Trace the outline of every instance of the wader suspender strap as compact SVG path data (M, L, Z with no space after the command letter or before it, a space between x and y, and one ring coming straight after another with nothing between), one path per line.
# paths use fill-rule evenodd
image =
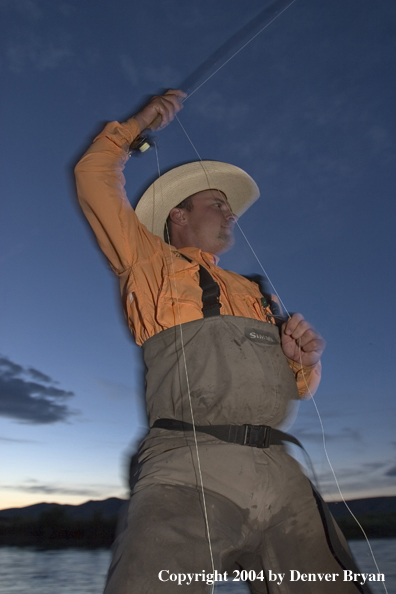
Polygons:
M202 311L205 318L220 315L220 309L223 305L219 302L220 290L218 283L216 283L208 271L199 264L199 284L203 292L202 297L203 306Z
M220 309L223 305L219 302L220 290L218 283L214 281L213 277L211 275L204 267L199 264L199 285L202 290L202 301L203 305L202 310L204 318L220 315ZM191 264L192 260L179 252L180 255Z
M242 275L246 279L256 283L259 287L260 291L263 296L262 301L263 306L265 307L269 306L274 319L275 324L279 329L286 320L287 322L287 317L277 302L272 299L271 288L267 280L264 276L260 275L252 274L254 275Z

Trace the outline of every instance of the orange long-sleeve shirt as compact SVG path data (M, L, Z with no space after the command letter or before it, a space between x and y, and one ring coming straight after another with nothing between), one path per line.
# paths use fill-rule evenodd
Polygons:
M258 286L238 274L224 270L217 266L218 258L197 248L185 248L177 250L149 231L139 221L126 196L123 170L128 157L128 149L131 142L140 132L137 122L132 118L123 124L113 122L106 125L77 165L75 171L78 197L82 208L97 238L100 247L108 259L115 274L119 277L122 297L130 330L140 346L150 337L173 326L202 318L202 294L198 280L199 264L206 268L220 287L221 314L247 317L271 322L268 308L263 307ZM288 359L289 364L295 375L300 396L307 394L306 381L312 394L316 390L320 380L321 363L302 369L300 364ZM189 263L181 254L185 255L193 261Z

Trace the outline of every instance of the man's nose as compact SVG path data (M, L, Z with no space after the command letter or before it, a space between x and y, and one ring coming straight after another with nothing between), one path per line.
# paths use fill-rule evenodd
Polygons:
M235 224L238 220L238 218L230 209L226 215L227 220L232 220Z

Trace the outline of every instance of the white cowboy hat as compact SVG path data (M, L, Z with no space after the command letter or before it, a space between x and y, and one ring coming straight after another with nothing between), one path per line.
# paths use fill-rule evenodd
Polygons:
M260 196L259 188L252 178L243 170L233 165L215 161L196 161L175 168L160 176L145 192L136 206L136 213L140 221L154 234L163 237L165 223L170 211L186 198L198 192L210 189L220 190L226 195L233 213L240 217Z

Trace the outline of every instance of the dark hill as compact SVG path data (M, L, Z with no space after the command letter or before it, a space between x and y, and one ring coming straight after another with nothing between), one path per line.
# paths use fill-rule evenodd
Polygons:
M31 546L43 549L51 549L73 547L93 548L110 547L115 537L118 512L127 501L116 498L110 498L103 501L89 501L80 505L62 505L54 503L42 503L25 507L0 510L0 546ZM358 518L370 538L394 538L396 534L396 497L378 497L348 501L349 506ZM329 505L347 539L363 538L363 534L343 503L330 503Z
M116 516L122 506L127 501L119 498L111 498L98 501L92 500L79 505L63 505L55 503L41 503L21 508L11 508L0 511L0 518L10 518L15 517L26 518L30 518L34 519L39 517L44 512L54 509L62 509L67 516L72 519L87 519L91 518L95 515L99 514L104 518L108 518Z
M362 499L357 499L346 501L353 514L357 516L376 515L396 513L396 496L390 496L388 497L377 497ZM343 502L336 503L328 503L330 509L333 515L336 519L350 515L348 510Z
M41 503L21 508L11 508L0 511L0 518L9 518L13 517L30 518L38 518L42 513L54 508L61 508L70 519L88 519L97 514L101 514L103 518L108 518L116 516L122 506L127 501L119 498L111 498L98 501L92 500L79 505L62 505L54 503ZM351 500L347 501L349 507L356 516L389 514L396 513L396 496L391 497L379 497ZM333 503L331 501L328 505L335 518L339 518L349 516L349 512L343 502Z

